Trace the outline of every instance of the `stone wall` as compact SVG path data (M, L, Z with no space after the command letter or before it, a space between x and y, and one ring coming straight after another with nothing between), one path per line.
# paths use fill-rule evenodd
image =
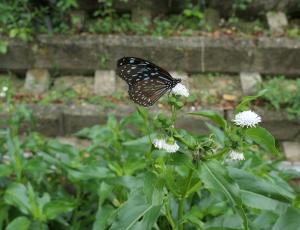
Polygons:
M179 37L165 38L145 36L105 35L75 36L54 36L52 37L41 35L34 42L30 43L12 39L8 39L8 52L5 54L0 54L0 70L5 71L9 70L16 71L22 71L32 68L38 68L54 70L71 71L93 71L99 69L115 69L117 59L124 56L136 56L151 60L163 67L170 70L178 70L185 71L189 73L202 72L229 72L233 73L246 72L258 72L262 74L278 74L295 75L300 73L300 39L276 38L265 38L251 39L224 37L220 38L208 37Z
M99 124L105 124L109 114L113 114L120 119L121 118L135 111L135 107L128 105L119 105L115 108L103 108L103 106L95 105L61 105L51 104L49 105L27 105L28 108L32 110L36 118L36 122L34 125L24 124L23 130L27 130L31 125L31 128L48 136L65 136L70 135L84 128ZM288 120L287 115L276 111L268 110L264 110L260 108L256 108L256 110L263 118L262 126L268 129L275 137L279 141L295 141L300 140L300 123L296 120ZM207 134L208 130L205 124L207 120L189 115L186 113L180 113L178 117L176 125L179 128L183 128L191 132L199 134ZM211 109L216 110L221 114L231 120L233 111L231 110L222 110L215 108ZM154 107L150 109L150 113L154 116L160 111ZM7 114L3 112L0 115L1 120L5 121Z

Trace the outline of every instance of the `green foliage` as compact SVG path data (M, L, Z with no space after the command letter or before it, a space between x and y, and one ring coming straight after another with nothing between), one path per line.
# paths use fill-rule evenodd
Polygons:
M66 22L67 15L69 10L78 7L77 0L67 0L49 1L48 4L39 4L33 2L29 0L5 0L0 2L0 25L1 27L0 32L9 36L19 38L23 40L27 41L32 39L35 33L47 32L51 32L48 27L51 26L46 24L47 16L50 21L47 23L52 23L54 28L54 32L65 32L68 27L68 22Z
M5 0L0 3L0 33L12 37L20 38L27 41L33 39L36 34L43 33L47 33L51 35L54 33L79 33L83 32L108 34L109 33L144 34L158 36L165 36L178 35L189 36L204 31L210 32L219 27L213 28L205 22L203 12L205 5L199 2L184 0L184 9L177 14L165 15L160 15L154 18L145 18L138 22L133 21L129 12L117 12L116 7L116 2L112 0L105 0L99 1L99 8L94 9L94 12L85 12L85 17L80 17L74 10L80 10L81 4L88 4L83 1L73 0L42 1L18 0ZM238 29L239 19L235 14L237 10L245 10L252 0L234 0L232 3L233 13L228 22L229 26L235 25ZM251 32L258 33L262 32L262 26L251 26ZM297 37L297 28L288 30L289 37ZM6 46L0 44L0 52L4 52ZM127 4L128 0L121 0L123 2Z
M233 2L233 6L234 10L243 10L247 9L248 5L251 3L252 3L253 0L234 0Z
M294 27L289 29L288 29L287 33L288 37L293 38L291 39L295 39L299 37L300 33L300 31L298 27Z
M46 138L35 132L19 133L22 124L32 121L32 114L26 107L14 104L11 99L11 95L8 91L6 97L2 99L8 111L7 127L0 130L0 184L1 188L0 209L0 227L7 229L132 229L261 229L296 229L299 225L297 218L299 211L296 192L288 183L290 179L300 177L296 173L292 176L277 167L278 162L266 161L270 152L278 153L274 139L268 131L260 127L244 128L236 126L218 113L211 111L199 111L190 115L204 117L211 123L207 125L210 131L209 135L197 135L176 128L177 113L184 105L178 96L171 95L168 99L172 114L161 113L154 116L145 109L138 107L137 111L119 120L110 114L106 124L83 129L74 136L90 140L90 145L80 149L72 145L63 144L54 139ZM171 155L163 148L155 148L152 143L158 137L179 145L179 150ZM245 153L246 161L236 162L228 159L228 153L232 148ZM257 97L247 97L237 108L248 109L249 102Z
M5 54L7 51L7 42L5 41L1 41L0 39L0 54Z
M273 78L263 82L258 88L267 90L266 93L261 97L264 99L276 110L283 109L292 117L299 117L300 113L300 79L286 79L282 76L278 76L280 77Z

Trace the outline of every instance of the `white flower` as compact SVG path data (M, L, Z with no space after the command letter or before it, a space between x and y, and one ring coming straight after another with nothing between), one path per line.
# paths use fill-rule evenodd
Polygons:
M34 155L30 152L23 152L23 157L26 158L30 158Z
M240 152L234 151L236 150L231 150L228 155L229 160L238 161L245 160L244 154Z
M2 89L3 92L5 92L9 89L8 88L7 86L3 86Z
M166 151L170 153L172 153L176 152L179 148L178 144L174 141L173 143L169 143L164 139L154 139L153 142L153 144L156 148L165 150Z
M257 114L254 112L250 110L246 111L244 111L237 114L236 114L234 119L233 120L234 123L239 126L244 127L255 127L260 121L261 123L261 117Z
M172 87L172 92L173 94L182 96L187 97L189 96L189 92L187 88L183 84L179 83L173 88Z
M6 154L2 156L4 157L2 159L4 164L10 164L11 162L10 156Z
M2 98L6 97L6 93L2 91L0 93L0 97Z

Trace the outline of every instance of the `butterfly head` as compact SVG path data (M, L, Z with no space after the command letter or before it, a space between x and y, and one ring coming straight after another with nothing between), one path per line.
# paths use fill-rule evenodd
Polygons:
M172 88L176 86L177 84L181 82L181 79L174 79L172 83Z

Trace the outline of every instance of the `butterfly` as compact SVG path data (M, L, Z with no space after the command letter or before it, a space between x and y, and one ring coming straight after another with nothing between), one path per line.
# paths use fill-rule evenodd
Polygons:
M151 106L161 97L167 92L169 92L182 80L173 78L167 71L149 61L140 58L132 57L123 57L117 61L117 73L122 79L126 81L129 87L128 91L130 99L136 103L145 107Z

